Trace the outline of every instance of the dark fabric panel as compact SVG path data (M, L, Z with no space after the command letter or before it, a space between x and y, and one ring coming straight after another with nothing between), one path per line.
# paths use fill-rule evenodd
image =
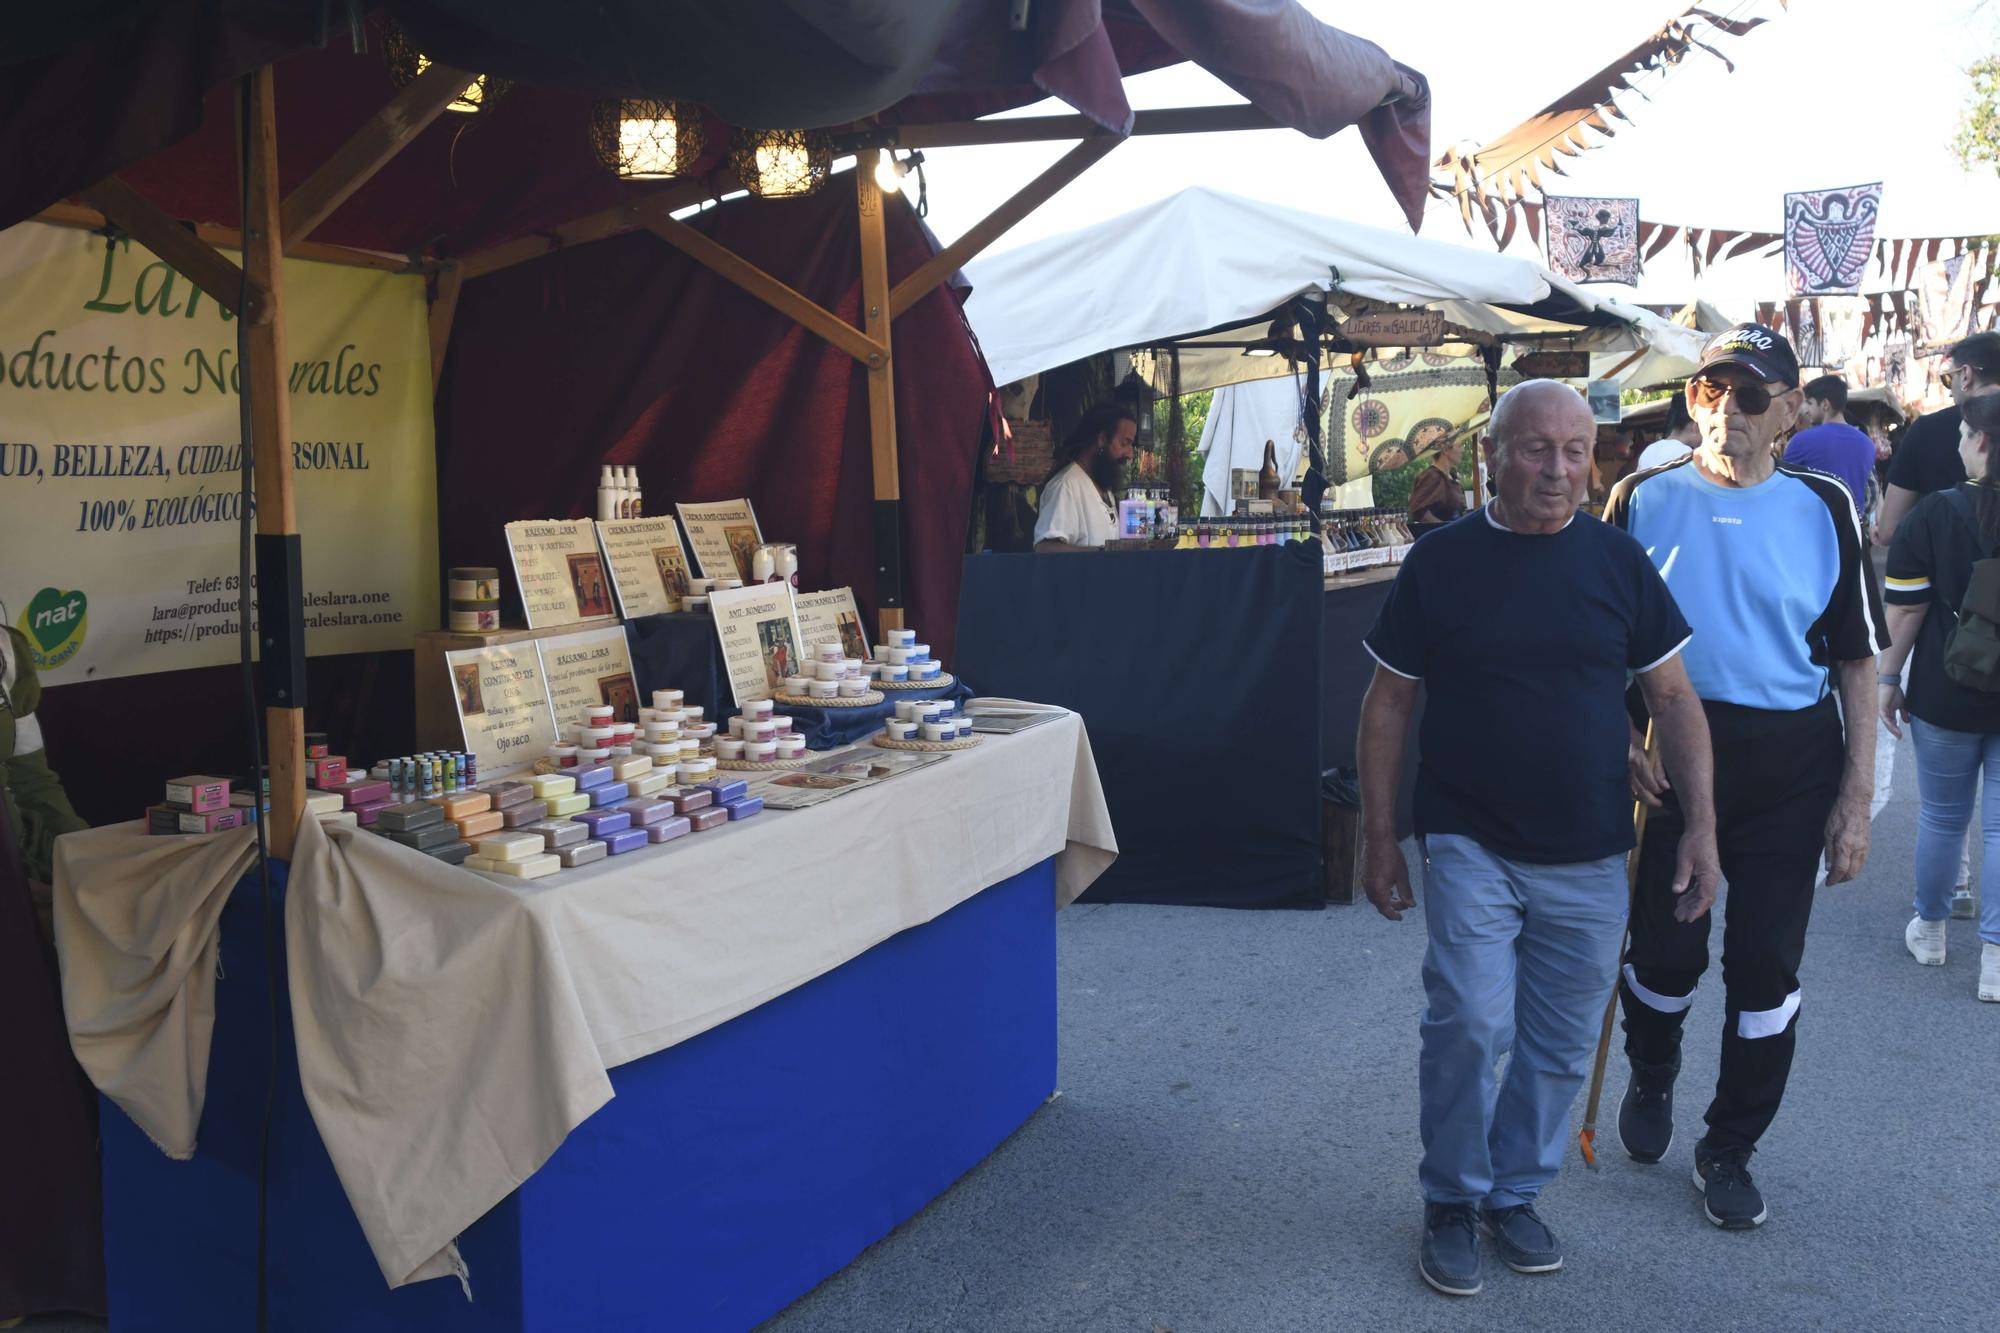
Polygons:
M641 705L649 707L653 690L682 689L685 703L702 707L706 718L717 722L738 711L730 700L726 668L712 617L705 612L655 615L626 622L625 629Z
M1360 642L1374 623L1392 585L1391 581L1331 589L1324 594L1323 647L1324 706L1322 717L1322 767L1355 769L1358 726L1361 707L1376 665ZM1397 803L1396 826L1399 838L1409 836L1413 828L1412 804L1417 768L1416 739L1422 719L1422 690L1411 723Z
M1083 900L1247 907L1317 907L1322 903L1320 829L1322 574L1317 548L1296 545L1229 552L973 556L966 560L957 670L980 693L1065 705L1084 716L1121 853Z

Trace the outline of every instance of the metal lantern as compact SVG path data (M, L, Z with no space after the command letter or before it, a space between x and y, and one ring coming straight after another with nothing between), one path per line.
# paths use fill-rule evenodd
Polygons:
M768 199L806 196L818 189L829 173L832 156L831 140L824 132L813 130L737 130L733 141L731 159L739 184L752 195Z
M418 50L401 26L390 21L385 27L384 38L385 61L393 81L399 88L407 86L430 67L431 60ZM445 109L460 114L474 114L491 108L511 87L510 81L483 74L475 77Z
M621 179L644 180L691 176L705 147L701 108L691 103L629 98L601 101L592 106L591 141L599 160Z

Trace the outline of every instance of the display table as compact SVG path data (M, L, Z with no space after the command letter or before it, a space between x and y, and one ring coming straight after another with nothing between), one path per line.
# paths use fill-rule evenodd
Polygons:
M447 878L399 883L368 857L400 848L356 831L306 829L283 896L288 966L272 1176L272 1326L290 1329L741 1328L771 1314L846 1262L971 1166L1054 1088L1052 912L1080 892L1114 853L1082 723L1068 716L803 812L778 812L552 879L516 886L430 863ZM220 899L153 880L161 910L185 916L150 925L214 1002L214 1061L201 1060L200 1145L191 1162L168 1161L124 1115L106 1106L106 1214L114 1323L120 1330L242 1326L253 1288L254 1174L266 1020L254 877ZM118 828L76 836L57 886L67 996L89 991L95 929L116 921L118 896L98 881ZM131 1011L131 994L71 1015L73 1042L91 1075L125 1106L163 1104L136 1081L160 1036L205 1007L199 993L117 1070L106 1071L107 1016ZM448 1279L388 1288L383 1276L456 1234L475 1302ZM500 940L501 975L468 972L465 952ZM186 841L215 865L228 834ZM588 1037L582 1065L564 1042L572 1019ZM468 1173L492 1150L519 1172ZM201 922L219 919L213 958L202 956ZM525 1033L512 1012L526 1005L537 1023ZM563 1125L560 1107L590 1106Z

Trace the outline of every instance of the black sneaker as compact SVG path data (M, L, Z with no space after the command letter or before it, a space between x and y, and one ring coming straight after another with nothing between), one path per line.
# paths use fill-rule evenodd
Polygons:
M1694 1185L1703 1191L1705 1215L1712 1224L1724 1229L1751 1229L1763 1223L1769 1214L1766 1206L1747 1169L1747 1163L1754 1150L1750 1148L1711 1149L1704 1138L1695 1145Z
M1632 1060L1630 1077L1618 1112L1618 1131L1621 1143L1628 1155L1640 1163L1651 1164L1659 1162L1671 1148L1674 1136L1672 1091L1679 1069L1677 1058L1672 1064L1651 1065Z
M1551 1231L1535 1212L1532 1205L1527 1204L1482 1211L1484 1229L1494 1238L1497 1252L1508 1267L1519 1273L1530 1274L1553 1272L1563 1268L1563 1256L1559 1244Z
M1425 1209L1425 1234L1420 1248L1419 1267L1424 1281L1436 1291L1451 1296L1473 1296L1483 1290L1476 1210L1473 1205L1427 1203Z

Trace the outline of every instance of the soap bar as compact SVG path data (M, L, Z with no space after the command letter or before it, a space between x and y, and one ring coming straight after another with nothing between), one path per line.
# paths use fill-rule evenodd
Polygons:
M460 865L470 856L472 848L470 844L464 841L451 841L426 850L425 854L449 864Z
M675 815L649 826L645 829L650 843L657 844L667 842L687 835L692 827L689 818Z
M610 766L616 779L620 781L628 781L644 774L652 768L652 760L648 755L636 755L614 759Z
M323 790L338 788L344 786L347 780L347 769L345 759L339 755L310 760L308 766L308 777L312 785Z
M307 791L304 802L304 813L314 816L339 812L344 808L344 799L339 793L331 792Z
M570 818L558 819L549 819L527 826L526 831L539 835L543 840L545 850L556 851L583 842L589 838L589 829Z
M714 805L714 793L704 788L693 788L680 791L669 798L678 815L690 815L696 811Z
M460 836L468 840L475 840L487 834L501 830L505 824L502 812L486 809L477 812L455 821Z
M482 859L482 863L475 868L491 873L527 879L537 879L556 873L563 864L557 856L546 853L538 853L525 858L514 860Z
M596 809L575 815L575 820L589 829L592 836L601 838L627 829L632 825L632 816L623 810L607 809Z
M428 802L409 802L391 806L380 812L378 822L386 831L407 831L437 825L443 822L444 816L442 811Z
M630 800L630 790L628 784L621 782L613 782L592 789L588 794L592 807L605 807L614 805Z
M714 794L714 804L725 805L744 797L747 793L747 781L739 780L713 780L700 785Z
M448 820L458 820L492 810L491 797L483 792L473 792L467 791L432 798L434 804L438 806Z
M392 788L388 782L371 779L348 784L341 793L348 809L352 810L362 805L386 803L392 799Z
M629 783L631 794L635 797L651 796L673 786L674 782L674 772L655 769Z
M501 811L504 827L508 829L519 829L548 817L545 804L531 798L528 803L511 807Z
M352 813L356 816L358 825L366 827L376 823L382 811L392 807L388 801L382 801L357 805L352 808Z
M527 783L507 780L481 789L491 798L492 808L506 810L518 807L534 799L537 794Z
M689 819L691 828L696 831L708 830L728 821L730 815L726 809L711 805L693 811L685 816Z
M587 791L615 782L615 776L609 764L597 764L576 770L574 775L577 791Z
M491 834L479 840L476 847L477 854L481 857L499 861L519 860L545 851L544 841L539 834L520 832Z
M202 834L240 827L245 823L245 811L226 806L198 812L171 810L165 811L172 821L172 826L161 831L185 834Z
M358 821L356 815L351 811L339 811L317 817L323 826L340 825L351 827L358 827Z
M624 854L648 845L649 841L647 833L644 829L628 828L611 833L602 839L606 846L608 855L614 856Z
M574 777L568 774L536 774L530 780L529 785L534 797L547 800L572 793L577 789Z
M563 867L576 867L604 859L608 853L607 845L600 840L586 838L582 841L562 848L556 855ZM583 831L579 824L579 832Z
M230 779L201 775L192 775L169 780L165 788L166 803L184 807L191 812L200 813L228 807L230 799Z
M569 794L550 798L545 802L549 818L568 817L592 807L588 793L574 792Z
M618 806L617 810L630 816L631 826L646 827L676 816L676 812L671 802L640 799L629 801Z
M427 851L458 841L459 835L455 826L440 822L409 830L389 829L386 835L399 844L421 851Z
M723 807L728 813L728 818L733 821L748 818L761 812L764 808L764 799L760 796L747 796L737 800L724 803Z

